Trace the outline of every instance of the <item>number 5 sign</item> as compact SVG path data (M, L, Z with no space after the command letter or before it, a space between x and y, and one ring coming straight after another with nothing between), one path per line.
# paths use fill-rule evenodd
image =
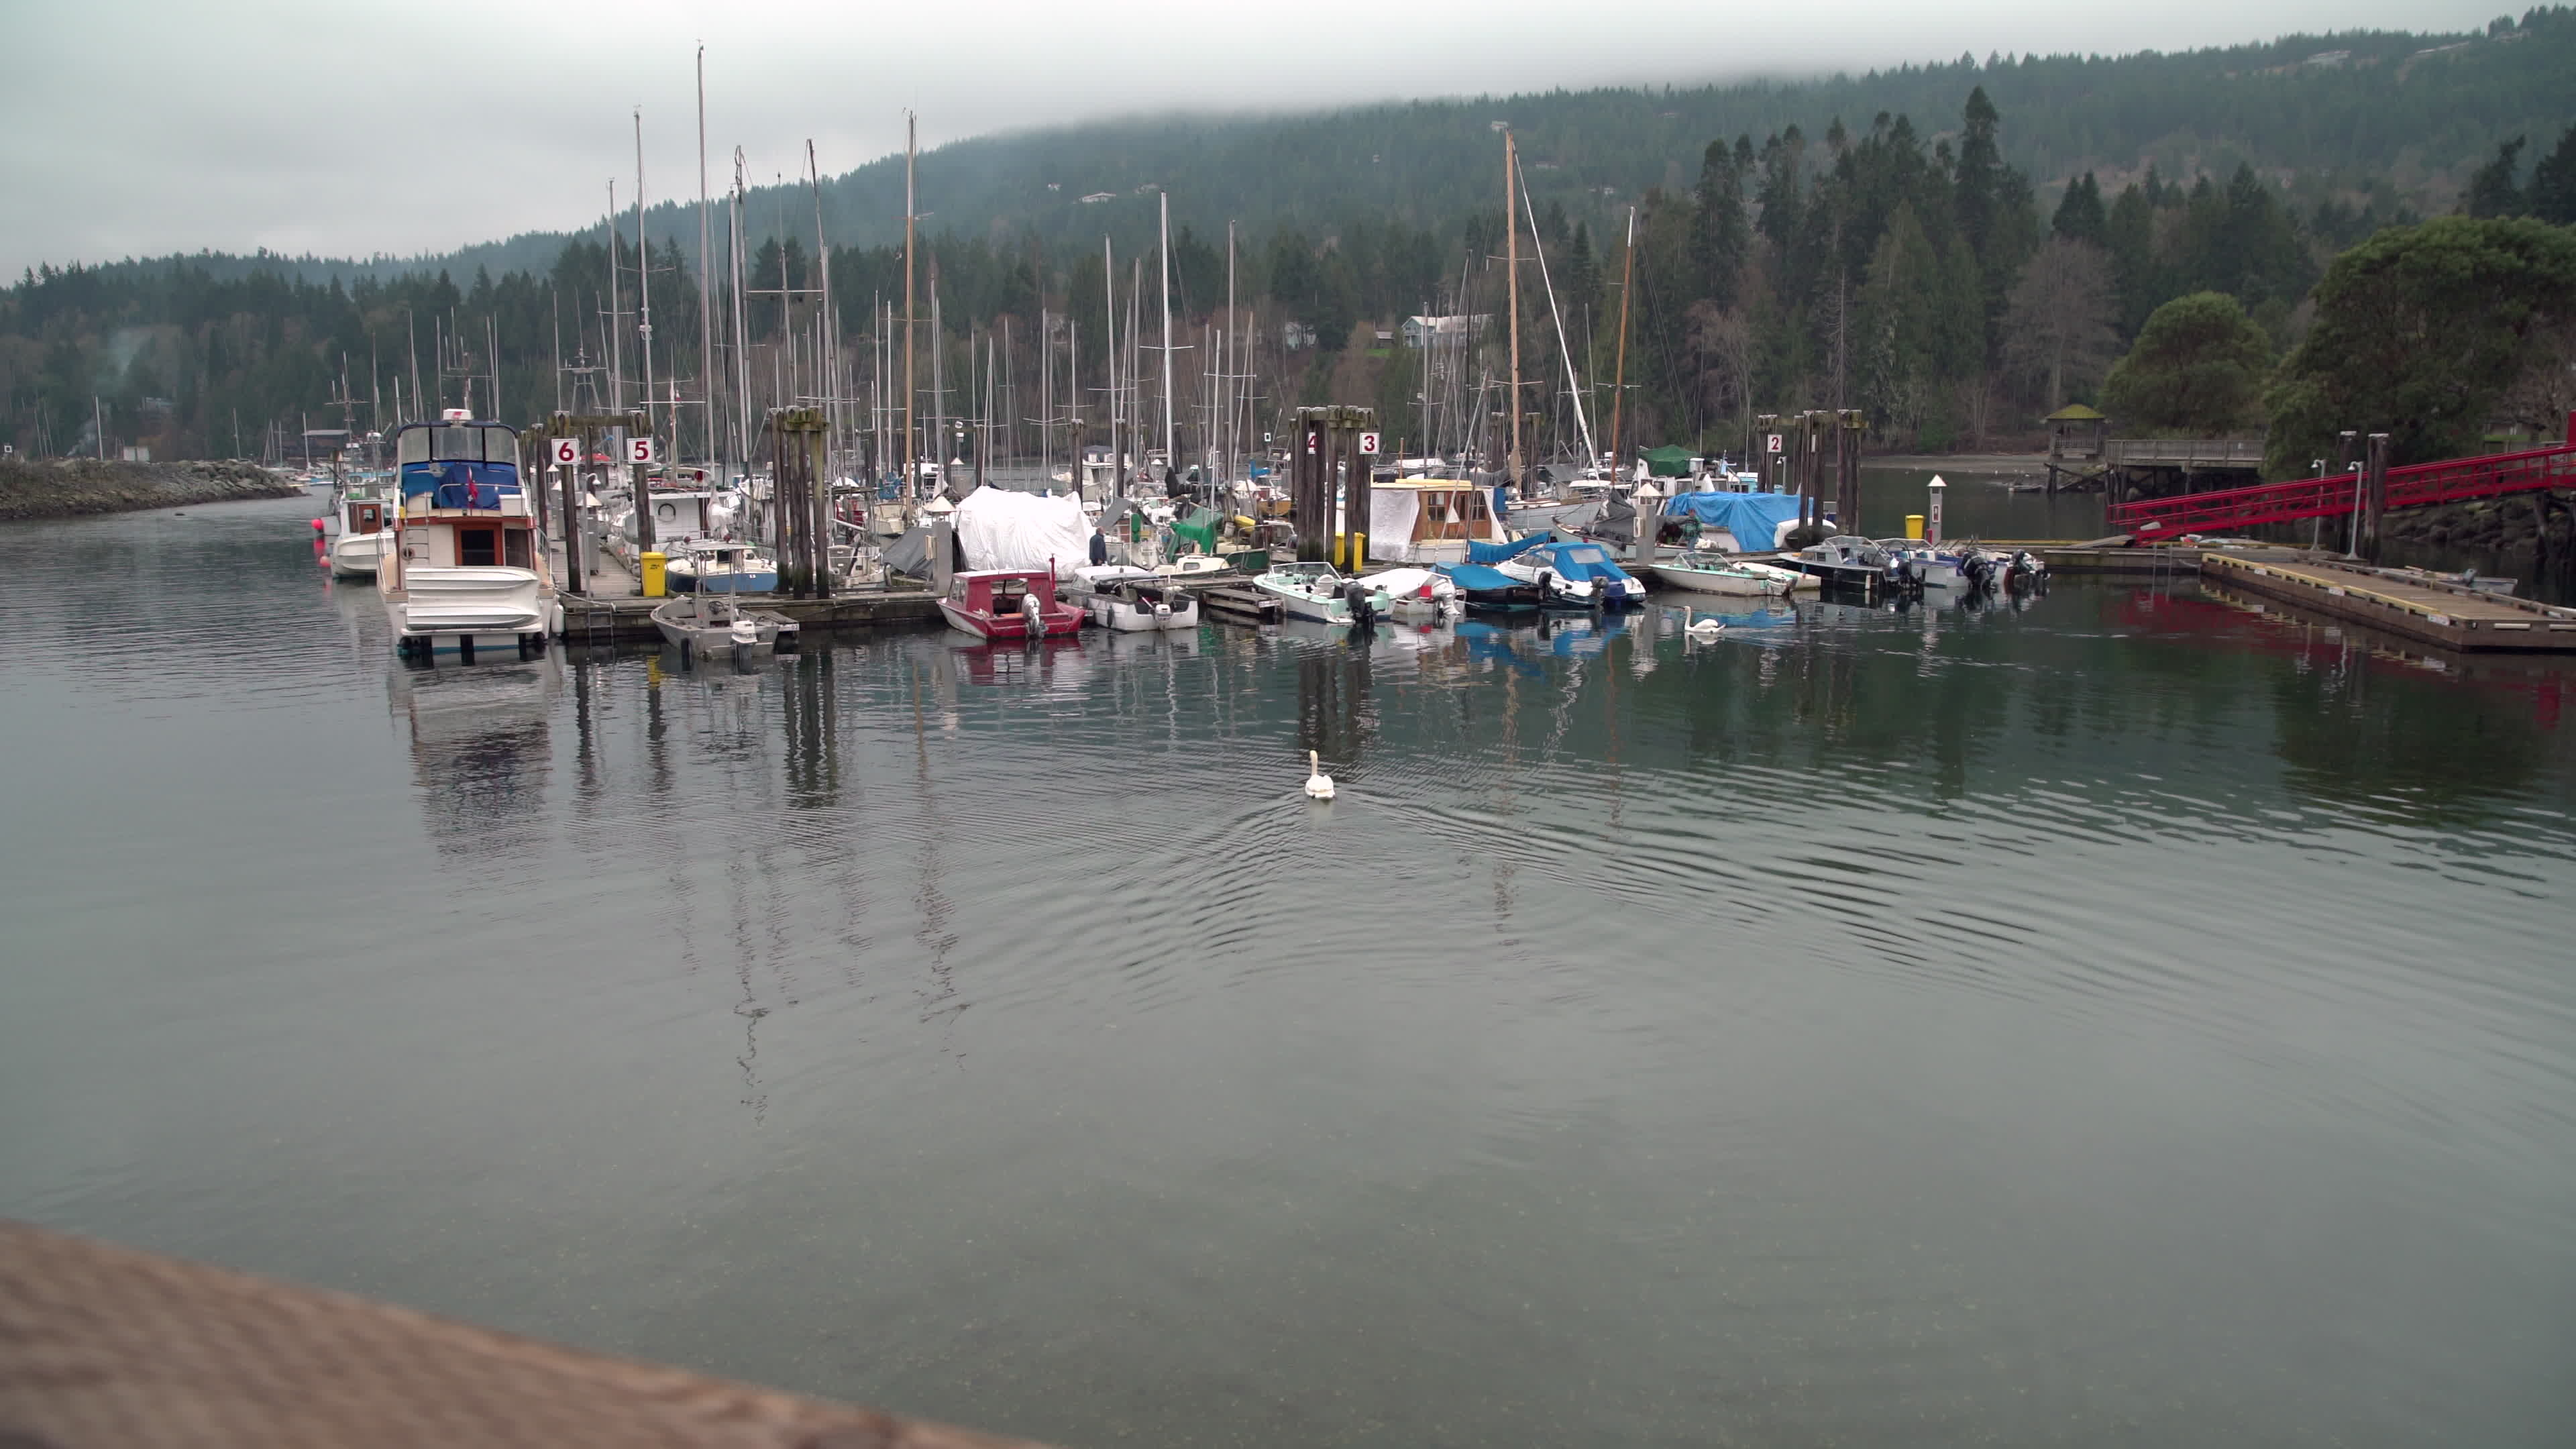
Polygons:
M627 463L641 465L649 465L659 461L657 441L651 437L633 436L627 439Z
M580 439L571 437L553 439L551 443L551 462L561 466L576 466L581 462Z

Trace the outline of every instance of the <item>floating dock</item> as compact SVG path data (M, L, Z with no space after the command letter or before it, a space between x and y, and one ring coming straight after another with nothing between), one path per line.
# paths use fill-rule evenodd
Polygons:
M2576 652L2576 610L2483 592L2430 577L2392 577L2389 572L2355 564L2309 558L2246 557L2213 550L2202 553L2200 568L2206 581L2456 652Z

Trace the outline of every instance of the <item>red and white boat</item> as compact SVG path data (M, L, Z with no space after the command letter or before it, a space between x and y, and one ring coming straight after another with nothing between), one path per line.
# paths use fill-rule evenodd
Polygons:
M1056 599L1056 580L1049 569L1028 570L981 570L956 573L949 594L938 603L951 626L990 640L1018 640L1076 633L1085 622L1085 611Z

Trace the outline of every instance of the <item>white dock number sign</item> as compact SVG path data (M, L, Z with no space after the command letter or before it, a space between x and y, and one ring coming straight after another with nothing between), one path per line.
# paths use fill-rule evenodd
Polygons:
M576 466L581 462L580 441L576 438L565 437L551 440L551 462L561 466Z
M1783 453L1783 436L1779 434L1767 434L1766 439L1766 452L1774 454Z
M658 462L658 447L655 439L647 436L632 436L627 439L627 463L639 465L648 465Z
M1374 431L1367 431L1359 433L1358 450L1362 455L1375 455L1380 452L1381 434Z

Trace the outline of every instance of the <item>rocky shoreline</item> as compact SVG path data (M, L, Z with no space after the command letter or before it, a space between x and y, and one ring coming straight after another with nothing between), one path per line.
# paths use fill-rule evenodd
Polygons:
M35 461L0 459L0 520L59 518L226 501L296 496L304 491L300 484L249 462L130 463L83 459Z

